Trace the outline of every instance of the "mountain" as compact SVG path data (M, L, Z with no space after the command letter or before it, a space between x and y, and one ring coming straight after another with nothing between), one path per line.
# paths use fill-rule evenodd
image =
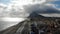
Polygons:
M6 29L7 30L0 31L0 34L29 34L33 32L36 34L40 33L40 34L44 33L42 34L60 34L60 20L57 19L57 20L53 17L54 18L50 17L45 17L41 15L37 14L39 13L33 12L28 16L30 17L27 17L27 19L13 26Z
M37 18L40 17L38 18L43 17L45 16L39 15L37 12L33 12L27 17L33 19L33 18Z

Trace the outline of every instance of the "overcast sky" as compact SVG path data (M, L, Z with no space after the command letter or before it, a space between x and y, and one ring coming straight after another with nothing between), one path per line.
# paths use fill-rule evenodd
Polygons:
M27 17L29 15L29 13L31 13L31 11L35 11L35 8L36 8L36 10L38 10L39 11L39 9L41 10L41 9L45 9L45 6L49 6L49 7L52 7L56 9L60 10L60 0L0 0L0 15L1 17ZM40 7L40 8L37 7ZM38 6L38 5L40 5ZM45 5L45 6L44 5ZM41 9L40 9L41 8Z

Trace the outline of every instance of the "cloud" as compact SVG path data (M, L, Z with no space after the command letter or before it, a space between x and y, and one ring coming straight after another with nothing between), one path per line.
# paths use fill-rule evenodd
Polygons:
M14 1L10 1L12 2L8 4L7 5L3 3L0 3L0 16L3 17L21 17L28 16L28 12L27 14L25 10L24 12L23 6L26 5L35 3L31 0L24 0L26 1L20 0L12 0ZM37 3L39 2L36 0L34 1ZM44 1L43 0L43 2L44 2ZM36 2L36 1L37 1L37 2Z
M57 5L55 4L47 4L49 3L45 4L45 5L56 8Z
M50 0L51 1L47 0L24 0L26 1L20 0L12 0L14 1L10 1L12 2L6 5L2 3L0 3L0 16L3 17L27 17L31 12L36 11L36 12L39 11L37 12L41 11L42 12L46 11L45 8L46 7L42 5L52 6L50 7L54 6L53 7L56 5L52 4L45 4L52 1ZM44 11L42 11L42 10L43 10Z
M60 13L60 11L53 7L44 5L36 4L35 5L31 5L27 6L24 7L25 11L29 13L35 12L40 13Z
M47 17L60 17L60 14L40 14Z
M0 3L0 6L2 6L6 7L6 5L2 3Z
M20 7L16 7L15 5L11 5L9 6L2 4L0 4L0 17L25 17L29 15L24 12L23 11Z

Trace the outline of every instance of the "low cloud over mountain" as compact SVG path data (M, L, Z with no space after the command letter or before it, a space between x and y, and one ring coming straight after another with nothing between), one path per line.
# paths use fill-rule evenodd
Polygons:
M35 4L36 5L32 5L26 6L24 7L26 12L31 13L32 12L43 13L48 13L46 14L51 13L60 13L60 11L53 7L48 6L44 5L43 7L43 5Z

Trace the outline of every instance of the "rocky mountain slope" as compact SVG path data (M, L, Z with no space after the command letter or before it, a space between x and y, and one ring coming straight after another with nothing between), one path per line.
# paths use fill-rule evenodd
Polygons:
M34 32L36 34L60 34L60 18L54 17L45 17L36 13L37 12L33 12L33 14L32 12L28 18L27 16L27 20L21 22L16 25L13 26L5 30L1 31L0 30L0 34L30 34Z

